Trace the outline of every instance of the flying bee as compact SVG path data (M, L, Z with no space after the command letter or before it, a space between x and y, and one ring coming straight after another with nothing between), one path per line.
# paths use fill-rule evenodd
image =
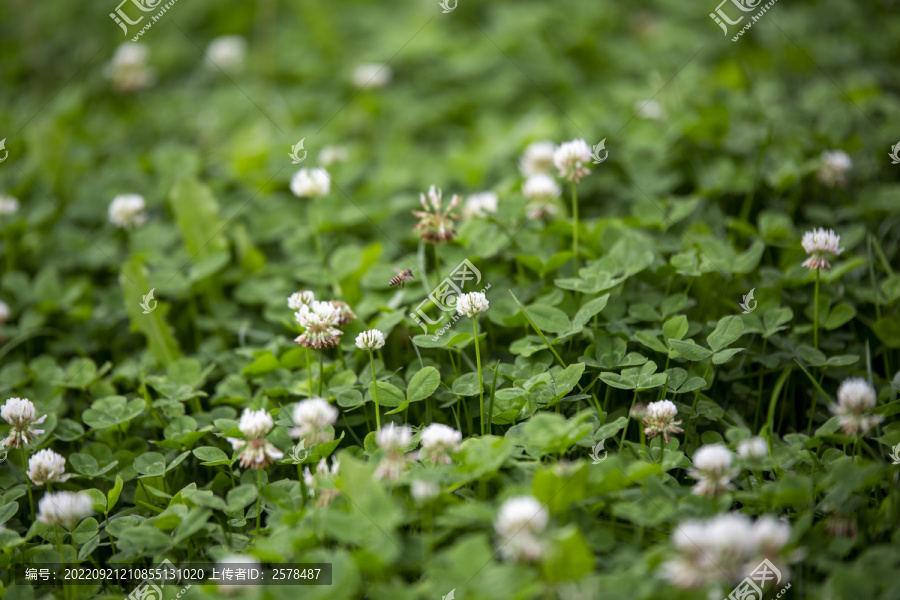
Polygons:
M398 274L391 279L389 283L390 286L397 286L399 285L402 289L407 281L415 279L412 273L412 269L406 269L404 270L399 270Z

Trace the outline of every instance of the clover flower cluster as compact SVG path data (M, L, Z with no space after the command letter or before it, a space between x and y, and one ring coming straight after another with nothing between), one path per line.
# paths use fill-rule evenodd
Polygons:
M243 468L261 469L271 464L276 460L283 457L283 453L265 439L275 424L271 416L263 409L254 411L246 408L239 421L239 429L247 439L243 440L235 438L225 438L231 443L234 450L240 450L239 455L241 459L240 463Z
M40 425L46 420L47 414L37 418L34 404L26 398L18 398L14 397L8 399L2 408L0 406L0 416L12 426L3 444L8 447L20 448L22 444L29 444L43 434L45 430L32 428L32 425Z
M299 438L312 445L332 441L334 436L333 430L330 429L337 420L339 413L328 401L322 398L309 398L298 403L293 410L293 420L296 426L289 431L292 438Z
M678 425L682 422L674 419L677 414L677 408L674 403L669 400L662 400L649 403L644 412L643 408L638 414L643 414L642 419L645 426L645 433L650 440L661 434L667 443L670 439L670 435L684 432Z
M846 186L847 180L847 175L852 168L852 161L849 155L845 152L841 150L834 150L830 151L823 151L820 158L821 164L817 174L818 180L826 186L831 188L838 187L842 188Z
M493 526L498 535L497 546L501 556L508 560L524 563L534 563L541 559L545 552L545 545L540 535L547 527L549 520L549 512L538 500L530 496L517 496L509 499L503 503Z
M377 446L384 452L384 456L379 463L375 473L376 479L397 480L408 465L409 459L405 452L412 439L412 430L406 426L399 426L393 423L389 423L376 433L375 440Z
M770 516L765 516L753 522L745 516L733 513L725 513L706 521L691 520L678 525L672 534L672 545L678 555L662 564L663 576L678 588L699 588L728 582L735 583L750 575L765 558L777 565L785 577L789 576L785 562L777 562L789 540L791 530L789 524Z
M837 396L838 403L831 407L831 411L838 417L843 431L848 435L865 435L883 420L884 416L869 414L876 405L876 394L874 388L865 380L861 378L851 378L843 381L838 389Z
M114 90L121 93L134 92L152 86L156 79L154 70L147 65L149 52L147 46L141 43L123 43L116 50L113 56L104 69L104 76L110 80Z
M426 200L426 194L420 194L420 202L424 210L420 211L412 211L412 213L419 221L413 231L419 231L423 240L436 244L448 242L455 238L457 234L453 220L461 218L451 212L461 203L461 197L454 194L445 210L443 207L442 190L436 189L433 184L429 189Z
M827 258L830 255L838 256L845 250L840 247L840 236L835 234L834 230L825 230L824 227L805 232L802 239L802 245L809 258L803 262L803 266L813 270L818 270L832 268Z
M38 503L38 510L37 521L47 525L59 525L69 529L74 525L94 513L92 498L87 492L79 492L75 493L66 491L45 494Z
M332 347L337 345L343 332L339 329L357 317L344 301L316 301L311 291L300 291L288 297L288 306L296 310L295 319L305 331L294 340L305 348L320 349Z
M330 504L332 500L340 495L340 490L336 489L333 479L338 476L340 464L338 459L332 458L331 463L331 467L328 466L327 460L323 458L318 464L314 473L310 471L309 467L304 467L303 473L304 481L309 491L311 497L316 498L317 506L321 507Z
M730 480L738 473L731 469L733 458L732 452L722 444L711 444L700 447L693 456L693 468L688 471L689 475L698 481L693 489L693 493L700 496L713 497L720 495L731 488Z
M115 225L122 229L128 230L145 223L147 219L146 213L144 211L146 206L144 198L140 195L136 194L117 195L113 200L109 206L108 213L109 220Z

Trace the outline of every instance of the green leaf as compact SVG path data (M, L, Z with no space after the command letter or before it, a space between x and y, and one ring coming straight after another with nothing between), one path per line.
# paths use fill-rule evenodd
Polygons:
M166 464L165 457L161 454L154 452L148 452L138 456L135 460L133 465L134 469L145 476L162 476L166 471Z
M96 475L99 469L98 461L94 457L87 454L77 453L73 453L68 458L69 462L75 470L82 474L92 477Z
M118 500L122 491L124 484L124 482L121 476L117 474L114 487L109 490L107 497L107 510L111 512Z
M138 399L127 401L123 396L110 396L96 400L92 403L91 407L82 414L83 422L94 429L103 429L116 426L126 422L140 415L144 409L144 400Z
M405 394L397 387L389 383L378 381L377 385L379 404L382 407L397 407L405 402ZM371 382L367 388L369 396L374 403L374 396L375 388Z
M185 177L178 181L169 193L169 205L181 234L188 252L193 262L204 259L215 253L228 250L228 240L223 231L225 224L218 215L218 204L210 189L193 177Z
M734 348L728 349L715 353L712 360L713 364L723 364L727 362L732 359L734 355L744 350L744 348Z
M155 300L144 305L153 305L156 301L155 308L149 313L144 315L144 310L141 306L144 301L144 297L156 286L149 283L146 275L142 256L135 256L123 265L119 280L123 293L125 307L131 319L131 328L143 334L153 355L161 364L166 365L178 359L181 352L178 344L171 332L169 326L164 317L166 310L160 301Z
M235 513L247 506L256 500L258 494L256 486L249 484L243 484L227 492L226 501L229 513Z
M192 450L193 455L202 461L201 464L205 466L210 466L230 463L231 461L223 450L212 446L202 446Z
M452 385L452 392L459 396L473 396L478 395L480 390L479 386L478 375L477 373L467 373L456 379Z
M609 294L605 294L592 299L581 306L577 312L573 320L573 326L584 326L592 317L600 312L606 307L609 298Z
M528 307L528 312L534 322L541 330L559 334L567 332L570 328L570 323L566 314L561 310L552 306L541 304L535 304Z
M668 354L668 348L661 342L657 336L648 331L642 330L634 333L635 339L645 346L650 349L664 354Z
M678 315L666 321L663 326L663 335L664 339L676 339L681 340L687 332L689 327L687 317L683 315Z
M547 581L558 582L573 580L577 581L594 571L594 553L576 525L570 525L554 534L547 555L541 563L541 568Z
M709 350L697 344L690 340L680 340L672 338L668 340L669 345L681 356L689 361L698 362L708 359L713 353Z
M854 318L857 313L856 309L851 305L847 303L838 303L831 311L824 323L824 328L828 330L833 330L842 326Z
M742 318L736 315L732 315L724 318L719 321L716 328L707 338L707 342L712 350L716 352L734 343L742 334L744 330L744 324Z
M418 371L411 379L408 385L406 394L407 402L415 402L423 400L431 396L440 385L440 373L433 367L428 366Z
M578 383L584 372L585 368L585 363L578 363L567 366L556 378L555 383L556 398L561 398L568 394Z

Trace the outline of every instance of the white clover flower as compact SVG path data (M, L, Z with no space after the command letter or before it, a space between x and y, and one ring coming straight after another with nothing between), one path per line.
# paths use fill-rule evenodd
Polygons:
M13 397L8 399L2 408L0 406L0 416L9 423L12 427L4 443L8 447L20 448L21 443L28 444L44 433L44 430L32 429L30 425L39 425L43 423L47 415L36 418L36 411L33 403L29 399Z
M664 577L678 588L701 588L714 585L720 587L726 584L734 585L750 574L764 558L776 563L790 536L790 526L786 523L765 515L754 523L742 515L727 512L704 522L688 521L677 526L672 535L672 545L677 555L662 565ZM790 576L787 567L781 564L780 569L784 577Z
M496 213L498 206L498 197L496 193L489 191L468 195L462 211L463 216L467 218L478 217L483 217L488 213Z
M296 342L307 348L320 349L331 347L338 344L342 331L336 327L341 320L341 310L330 302L315 301L309 306L304 305L295 314L296 321L305 329L304 333L296 338Z
M305 168L301 169L293 176L290 184L290 188L293 194L298 197L315 197L324 196L328 194L330 190L331 181L326 169L319 167L309 169Z
M839 255L845 250L839 247L840 243L840 236L835 234L834 230L827 230L820 228L805 232L802 239L802 245L807 254L811 256L802 264L807 268L812 269L832 268L825 255Z
M636 100L633 106L635 111L643 118L654 120L662 120L664 117L664 113L660 104L656 101L651 99L652 100Z
M440 493L440 487L435 482L418 479L411 482L411 495L418 503L423 504L429 503L436 498Z
M424 210L411 212L419 221L412 231L421 231L421 237L426 241L437 244L447 242L453 239L457 233L452 220L461 218L451 212L459 205L462 199L459 195L454 194L446 210L442 209L442 190L431 185L426 198L426 194L420 194L420 203Z
M241 440L234 438L226 438L232 445L233 449L240 450L241 464L243 468L260 469L283 457L283 453L272 444L266 441L265 437L275 424L272 418L264 409L254 411L246 408L239 422L239 429L246 436L248 440Z
M742 440L739 444L737 452L740 458L749 461L759 460L768 456L768 446L766 440L760 437L753 437Z
M296 426L289 431L292 438L301 438L311 444L321 443L332 441L333 437L332 432L326 431L326 427L333 426L339 415L338 410L323 398L309 398L296 404L293 411L293 420Z
M15 198L11 196L0 195L0 216L11 215L19 211L19 201Z
M71 492L63 491L45 494L39 502L37 520L47 525L60 525L68 529L90 515L94 512L91 496L84 492Z
M238 73L243 69L247 45L246 40L242 37L238 35L225 35L214 38L207 47L205 64L207 68L211 70L220 69L226 73Z
M145 207L145 200L141 195L135 194L117 195L109 206L108 213L109 220L115 225L120 228L128 230L135 226L139 226L146 222L148 216L144 213Z
M733 456L730 450L722 444L711 444L700 447L693 456L693 468L688 471L689 475L699 481L694 487L693 493L702 496L713 497L723 493L732 487L729 480L737 474L731 468Z
M287 300L288 306L291 310L299 311L304 306L309 306L315 301L315 297L312 291L302 290L292 294Z
M104 67L104 75L111 80L113 89L119 92L128 92L137 91L151 86L155 81L154 70L147 65L148 50L146 45L132 42L120 44L109 63Z
M482 313L486 312L489 307L489 302L486 298L485 294L480 292L470 292L459 296L457 302L457 310L458 314L473 318Z
M339 316L335 326L342 327L351 322L351 321L357 317L350 307L346 302L338 300L332 300L331 303L338 311Z
M346 148L342 146L329 145L324 147L319 154L318 159L319 164L324 167L328 167L334 164L344 162L348 159L348 152Z
M224 569L232 569L232 572L239 568L252 568L260 566L260 561L254 557L241 554L230 554L223 557L217 561L216 566L220 572ZM217 577L216 589L225 596L230 596L238 594L245 590L247 586L225 583L220 583ZM153 599L156 595L150 595L149 598Z
M868 414L870 410L876 406L876 394L874 389L866 380L859 378L851 378L843 381L840 386L837 394L838 404L831 407L831 411L838 416L843 430L848 435L860 434L865 435L874 427L883 421L883 416Z
M355 86L359 88L367 88L371 89L383 87L391 82L393 73L389 65L377 63L359 65L354 69L352 79Z
M554 154L556 149L555 144L551 141L539 141L531 144L526 148L520 160L519 167L523 176L529 178L539 174L544 174L549 173L554 164Z
M449 454L459 450L462 438L462 434L451 427L438 423L433 423L423 429L420 438L421 443L420 458L425 457L434 464L450 464L452 461Z
M591 172L585 165L589 164L592 160L592 151L590 146L586 143L584 139L577 139L572 141L563 143L555 150L554 157L554 163L559 171L560 176L569 179L570 181L577 182Z
M500 552L505 558L518 562L535 562L540 559L544 552L544 547L538 536L546 528L549 521L549 512L541 503L531 496L521 496L508 499L501 507L497 518L494 523L494 527L499 536L497 544Z
M366 349L373 350L382 348L385 344L385 339L383 333L375 328L361 333L356 337L355 344L360 349Z
M323 458L317 465L315 473L311 473L309 467L304 467L303 473L304 481L309 489L310 497L317 498L317 506L326 506L336 497L340 495L340 491L334 485L333 481L338 475L340 463L338 459L332 457L332 465L329 469L327 460Z
M832 151L823 151L821 155L821 165L817 174L819 180L828 187L845 187L846 183L847 175L852 168L852 161L849 155L845 152L841 150L834 150Z
M376 479L396 480L405 469L409 460L405 452L406 447L410 444L412 437L412 430L406 426L400 426L390 423L377 432L375 438L376 444L385 454L375 472Z
M4 302L0 300L0 325L3 325L9 318L11 314L11 310L9 306Z
M28 476L36 485L41 486L45 483L65 482L70 476L65 474L65 458L59 454L49 449L43 449L34 454L29 461L28 466Z
M680 433L684 431L678 426L683 421L674 419L677 414L677 408L672 401L666 399L649 403L643 416L643 422L645 426L645 433L650 440L658 435L662 434L665 441L668 442L671 434Z
M522 190L524 196L529 199L537 201L549 201L559 196L562 191L555 179L548 174L539 173L529 177L523 185Z

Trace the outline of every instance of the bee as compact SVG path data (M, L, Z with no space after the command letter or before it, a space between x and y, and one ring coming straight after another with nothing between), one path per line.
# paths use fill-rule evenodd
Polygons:
M390 286L397 286L399 285L402 289L407 281L415 279L412 273L412 269L406 269L398 272L398 274L391 279L389 283Z

